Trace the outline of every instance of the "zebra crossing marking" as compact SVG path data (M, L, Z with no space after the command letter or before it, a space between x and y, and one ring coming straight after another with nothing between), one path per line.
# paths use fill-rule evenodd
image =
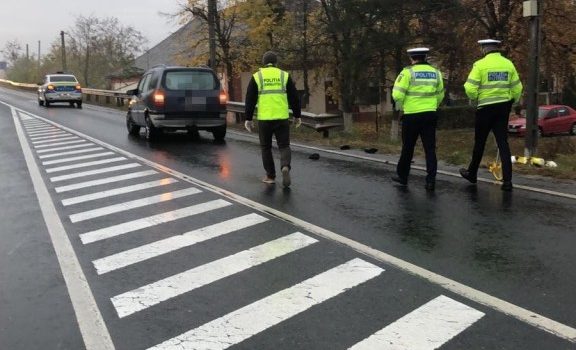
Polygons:
M45 169L46 173L51 173L69 170L87 167L91 167L92 166L105 164L119 162L126 160L126 158L124 157L117 157L113 158L109 158L101 160L82 163L79 163L52 168Z
M94 266L99 275L123 268L134 264L160 256L177 250L186 247L237 231L268 221L268 219L255 213L252 213L191 231L134 248L92 261Z
M50 178L50 182L58 182L77 178L106 173L120 170L124 170L142 166L138 163L130 163L128 164L111 167L104 168L88 171L58 176Z
M232 205L231 203L221 199L218 199L168 212L163 213L132 221L84 233L80 235L81 240L83 244L86 244L114 237L124 234L164 223L210 211Z
M241 342L310 308L380 275L384 270L377 266L357 258L315 276L291 287L273 294L182 334L150 348L148 350L175 349L208 349L212 350L225 349Z
M95 186L112 183L119 182L127 180L139 178L148 176L158 174L158 172L154 170L147 170L143 171L115 176L77 183L64 186L56 187L55 190L58 193L62 193Z
M129 186L122 187L84 195L75 197L68 198L61 201L64 206L68 206L95 200L114 196L138 191L152 188L157 187L164 186L178 182L178 180L171 178L164 178L162 179L138 184Z
M74 140L79 139L79 137L77 136L64 136L64 135L57 138L46 140L34 141L30 142L36 147L36 145L46 144L50 144L63 141Z
M160 194L113 205L73 214L69 216L72 223L74 223L91 219L116 213L142 207L167 201L192 195L203 192L196 188L187 188L180 190L171 192L167 192Z
M35 141L52 139L56 139L60 137L63 137L68 135L72 135L72 134L62 131L58 132L56 132L51 135L42 136L30 137L30 140Z
M112 152L102 152L100 153L96 153L87 155L71 157L54 160L48 161L43 161L42 164L43 166L57 164L72 162L80 160L103 157L104 156L114 155L116 153Z
M74 149L97 146L95 144L89 143L85 143L87 144L75 145L63 147L58 147L47 149L37 150L36 153L38 154L47 153L55 151L67 150Z
M79 140L67 141L54 143L48 144L38 145L34 145L34 148L39 149L39 148L43 148L57 146L71 145L72 144L85 143L88 141L81 139Z
M317 240L298 232L291 234L226 257L163 279L158 281L111 298L113 304L120 318L125 317L206 285L293 252L318 242Z
M96 151L104 150L104 148L102 147L95 147L93 148L83 149L79 150L63 152L55 153L45 155L41 155L37 157L40 159L45 159L58 157L63 156L79 154Z
M484 313L470 307L445 296L441 295L411 312L362 341L349 348L349 350L371 350L376 349L399 350L409 350L413 349L428 350L437 349L469 327L485 315Z

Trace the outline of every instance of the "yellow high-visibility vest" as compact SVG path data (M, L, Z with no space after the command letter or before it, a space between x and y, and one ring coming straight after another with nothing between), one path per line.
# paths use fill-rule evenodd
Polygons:
M286 86L289 75L288 73L272 66L259 69L253 76L258 86L258 97L257 120L266 120L289 119L289 107L286 89Z
M515 67L513 63L498 52L493 52L488 54L483 58L475 62L466 82L463 86L468 97L477 104L478 107L498 103L507 102L511 100L518 102L521 96L523 87Z
M396 104L396 108L404 111L405 114L409 114L432 111L436 111L444 97L444 86L441 72L431 65L423 63L424 64L417 64L404 68L396 80L393 89L392 96Z

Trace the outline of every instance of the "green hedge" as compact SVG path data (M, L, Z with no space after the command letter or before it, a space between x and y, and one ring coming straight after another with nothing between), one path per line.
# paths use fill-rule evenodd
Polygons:
M476 108L471 106L455 106L451 107L442 107L438 109L438 129L452 129L473 128L475 121L475 114Z

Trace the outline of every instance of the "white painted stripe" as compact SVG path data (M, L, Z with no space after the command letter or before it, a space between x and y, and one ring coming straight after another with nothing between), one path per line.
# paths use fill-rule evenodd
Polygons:
M576 344L576 328L564 324L532 311L493 296L426 269L333 232L285 213L246 198L222 188L213 185L144 158L59 124L53 123L59 127L93 142L108 148L172 176L223 196L235 202L247 206L264 213L272 215L319 236L346 246L377 260L394 266L413 275L417 276L465 298L486 306L496 311L501 312L534 327ZM548 194L554 196L576 199L576 195L539 189L534 187L522 186L521 188L530 191ZM373 158L366 158L366 160L378 162L384 164L392 164L387 161ZM459 177L457 173L443 172L438 171L442 174ZM333 152L325 149L318 149L324 152ZM35 115L38 119L45 119ZM365 159L359 156L355 158Z
M159 203L196 194L201 193L200 189L194 188L188 188L176 191L164 193L148 197L121 203L70 215L70 219L72 223L83 221L124 211L142 207Z
M57 182L82 177L111 172L139 167L141 166L141 164L135 163L132 163L123 165L99 169L88 171L66 175L59 176L50 178L50 182Z
M34 141L52 139L62 137L62 136L67 135L67 136L72 135L72 134L62 131L61 132L57 132L47 136L41 136L31 137L30 140Z
M12 110L12 115L24 156L43 217L55 251L70 298L84 343L86 350L114 350L114 346L103 319L74 250L52 201L49 193L43 180L21 126L18 121L14 107L10 106Z
M62 152L45 155L42 155L37 158L41 159L44 159L58 157L62 156L79 154L96 151L102 150L105 148L101 147L93 147L95 148L81 149L81 150Z
M437 349L483 317L484 313L467 306L452 299L442 295L427 303L353 346L348 350L371 350L376 349L399 350L430 350Z
M37 126L27 127L26 130L28 132L32 131L47 130L57 130L58 128L48 125L44 125L46 126Z
M33 141L32 144L35 145L46 144L55 143L63 141L74 140L79 139L79 137L77 136L61 136L58 138L51 139L49 140Z
M180 273L111 298L113 304L120 318L125 317L206 285L293 252L313 244L318 241L299 232L291 234L235 254Z
M178 180L171 178L164 178L164 179L152 181L144 183L98 192L66 199L63 199L62 202L63 206L67 206L86 202L98 199L106 198L114 196L138 191L152 188L167 185L178 182Z
M67 133L66 132L61 130L62 129L56 129L52 131L51 131L31 132L27 134L31 137L34 137L48 135L54 135L63 133Z
M106 239L124 234L146 228L162 224L168 222L195 215L232 205L232 204L226 201L220 199L204 203L191 206L173 211L167 212L144 218L92 231L81 234L80 237L83 244L86 244Z
M36 149L50 147L67 145L74 144L83 143L87 141L80 139L82 140L68 141L55 143L42 145L36 146L34 146Z
M75 145L63 147L59 147L41 150L37 150L36 153L41 154L50 152L66 150L82 148L96 146L92 143L85 143L87 144Z
M42 162L42 165L50 165L64 163L93 158L103 157L104 156L114 155L114 152L102 152L100 153L96 153L88 155L72 157Z
M241 342L310 308L342 293L381 274L384 270L360 259L354 259L350 261L284 290L278 292L178 336L149 349L212 349L225 349Z
M101 160L75 164L56 167L54 168L49 168L45 170L48 173L52 173L62 171L87 167L91 167L92 166L113 163L120 162L126 160L126 158L124 157L116 157L114 158L109 158Z
M144 171L132 173L116 176L94 180L85 182L78 183L65 186L56 187L55 190L57 193L61 193L95 186L100 185L123 181L147 176L157 174L157 172L153 170L148 170Z
M103 274L112 271L175 251L182 248L191 246L198 243L240 230L266 221L269 219L257 214L253 213L187 232L181 235L171 237L138 247L99 259L93 262L98 274Z

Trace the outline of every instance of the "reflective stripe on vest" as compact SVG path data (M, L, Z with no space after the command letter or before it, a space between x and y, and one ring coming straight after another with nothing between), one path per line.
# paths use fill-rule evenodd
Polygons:
M289 119L289 109L286 88L288 77L288 73L281 70L275 67L266 67L261 69L253 75L258 87L258 101L257 120L266 120Z

